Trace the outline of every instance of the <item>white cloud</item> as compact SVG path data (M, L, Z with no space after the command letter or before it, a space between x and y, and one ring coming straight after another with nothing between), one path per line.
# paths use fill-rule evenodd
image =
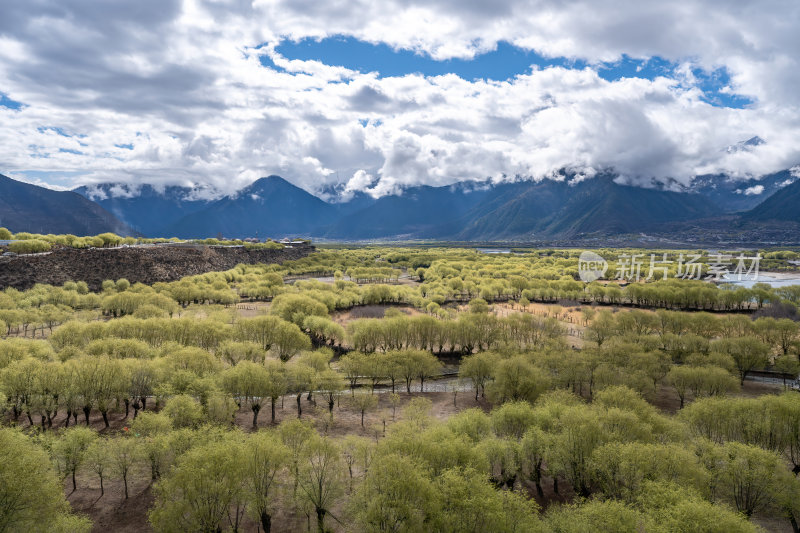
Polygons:
M263 175L279 174L310 191L339 180L349 195L361 189L380 196L414 183L445 184L465 179L545 178L566 167L589 176L602 169L615 167L629 183L673 179L686 185L695 174L724 172L743 177L789 168L800 161L796 140L800 131L800 38L793 23L800 14L800 4L787 0L746 1L680 0L675 2L515 0L486 3L448 0L408 3L367 0L328 3L282 0L222 3L210 0L142 0L129 4L81 1L34 0L6 5L0 25L0 90L27 106L17 111L0 106L0 172L81 172L79 182L118 181L202 185L199 195L233 192ZM426 53L438 59L468 57L494 48L501 39L543 54L596 62L657 55L681 64L674 78L603 80L594 69L547 68L503 82L466 81L453 75L426 78L417 74L387 79L313 61L286 60L273 51L280 36L321 38L338 34ZM692 68L728 69L731 91L752 97L756 102L744 110L713 107L702 99ZM756 134L769 141L750 150L728 153L723 149ZM262 67L259 56L267 54L279 69ZM59 127L74 136L65 137L43 127Z
M757 185L755 186L749 187L744 190L744 194L747 196L752 195L758 195L762 194L764 190L764 186L762 185Z

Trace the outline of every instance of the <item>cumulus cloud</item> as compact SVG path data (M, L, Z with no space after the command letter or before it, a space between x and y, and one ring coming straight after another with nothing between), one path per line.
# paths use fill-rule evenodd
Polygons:
M447 0L412 2L273 0L218 2L211 0L143 0L134 3L34 0L5 3L0 21L0 90L23 107L0 107L0 172L77 172L74 184L107 181L200 186L203 195L236 191L261 176L278 174L313 192L338 181L349 196L360 190L381 196L415 184L443 185L462 180L544 179L568 168L587 178L602 170L615 168L623 182L688 184L696 174L725 172L735 177L755 176L795 166L800 160L796 139L800 133L800 41L793 22L800 18L800 4L789 0L746 1L680 0L676 2L509 0L488 3ZM546 56L583 60L589 67L535 69L505 81L465 80L454 75L385 77L318 62L287 59L274 51L280 39L322 38L341 34L441 59L466 58L494 49L501 40ZM624 56L639 58L660 57L681 65L666 77L607 80L600 76L601 62L616 61ZM744 95L754 102L741 110L710 105L693 72L698 68L711 72L724 68L730 79L723 91ZM756 135L767 141L737 152L723 149Z
M764 189L764 185L757 185L755 186L749 187L743 190L737 190L736 192L740 194L744 194L746 196L750 196L759 195L763 193Z

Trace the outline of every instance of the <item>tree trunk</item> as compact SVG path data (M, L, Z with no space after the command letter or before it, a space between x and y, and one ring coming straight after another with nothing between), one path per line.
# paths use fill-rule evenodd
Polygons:
M100 480L100 484L101 494L101 498L104 494L104 487L103 478L102 474L99 476Z
M275 422L275 416L276 398L274 397L272 398L271 399L271 423L274 424Z
M73 491L74 493L77 489L76 482L76 473L75 469L73 469L71 475L72 473L72 481Z
M75 411L72 413L74 426L78 424L78 412L76 411Z
M365 413L362 409L361 414L361 423L362 429L364 426L364 415Z
M264 533L270 533L271 527L271 516L265 512L262 512L260 516L260 520L262 528L264 531Z
M253 416L253 429L257 428L257 420L260 409L260 405L254 405L252 406Z
M301 398L302 394L298 394L296 398L297 407L298 413L298 418L301 418L302 412L301 402Z
M800 525L798 525L797 519L793 513L789 511L788 516L794 533L800 533Z
M127 398L124 399L125 409L125 419L127 419L129 415L130 400Z
M110 426L107 414L107 411L103 410L105 411L101 411L102 416L105 426L105 428L109 428Z
M124 489L125 498L126 500L129 498L128 487L127 478L127 474L125 475L123 475Z
M146 398L147 397L143 396L141 398L141 408L142 410L146 410Z
M558 480L555 476L553 479L553 490L555 494L559 494L558 481Z
M72 411L67 409L65 421L65 426L63 427L67 428L69 427L70 419L71 415L72 417Z
M85 417L85 421L87 428L89 425L89 420L91 408L90 406L85 406L83 408L83 412Z
M324 533L324 519L326 512L324 509L317 509L316 512L317 516L317 520L318 532L320 533Z

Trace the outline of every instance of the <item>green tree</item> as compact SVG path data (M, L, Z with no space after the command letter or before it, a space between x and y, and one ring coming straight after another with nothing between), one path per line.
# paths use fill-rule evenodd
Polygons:
M468 379L472 381L475 391L475 399L478 400L479 394L485 397L486 386L494 374L494 369L499 359L498 355L492 352L481 352L464 358L459 368L459 377Z
M331 418L333 417L333 410L337 399L341 393L345 388L345 383L340 374L327 368L326 370L318 373L314 379L314 386L319 393L326 399L328 406L329 413Z
M179 394L168 399L162 412L170 419L175 428L191 427L195 427L200 424L203 419L203 412L202 405L194 397L184 394Z
M550 379L546 372L530 363L523 354L499 361L495 368L494 379L489 389L490 397L493 401L498 402L524 400L530 402L534 402L540 394L550 387Z
M322 303L307 295L301 294L286 293L275 297L270 307L270 314L279 316L284 320L288 322L292 322L298 326L302 326L305 319L310 316L317 316L328 317L328 308Z
M110 458L108 452L108 447L107 443L99 439L95 439L89 446L86 451L85 458L86 467L98 476L101 493L101 498L104 494L104 481L106 473L110 467Z
M444 472L434 480L437 506L439 515L437 525L443 531L455 533L480 533L489 531L500 533L531 533L545 531L538 517L536 502L515 491L500 491L493 488L482 473L470 468L457 469L453 468ZM429 508L435 503L427 503Z
M378 457L350 503L350 511L359 530L387 532L434 530L438 509L438 497L434 486L423 470L409 458L393 454Z
M155 485L155 503L149 514L150 522L156 530L168 532L191 531L214 533L222 530L223 522L226 518L232 523L238 523L239 516L230 517L233 504L241 502L243 498L244 461L241 444L229 439L192 448L181 457L172 471Z
M377 407L378 399L375 395L364 392L360 392L352 396L351 401L356 410L360 412L361 418L361 426L364 427L364 419L365 413Z
M538 427L532 426L526 430L521 441L520 450L520 457L522 470L527 473L530 480L534 482L539 497L545 497L541 483L543 476L543 464L549 445L549 435Z
M536 421L537 415L530 403L522 401L514 401L505 403L492 411L491 416L492 423L495 432L498 436L512 438L516 440L520 440L526 432Z
M737 510L749 517L754 513L773 504L776 498L782 471L780 458L775 454L757 447L736 442L729 442L724 447L725 462L722 472L723 486L726 493L736 506Z
M316 514L318 532L325 533L324 521L331 508L343 493L344 483L341 452L336 444L328 438L315 436L308 440L303 449L303 456L298 473L297 483L302 501L309 504Z
M769 351L769 346L758 340L752 337L742 337L738 338L730 338L717 340L712 343L712 349L725 353L731 356L735 362L740 379L740 383L743 384L746 377L752 369L763 368L767 363L767 358Z
M246 439L243 449L243 468L247 498L250 503L251 512L260 523L265 533L270 533L272 516L274 510L280 472L289 465L291 451L275 434L264 432L257 432Z
M797 379L798 375L800 375L800 361L797 357L790 355L783 355L775 359L775 369L783 374L783 379L784 389L786 386L786 375L791 376L791 379Z
M124 491L124 497L127 501L129 497L129 478L131 471L139 460L140 452L137 443L134 439L125 437L106 440L107 448L113 473L123 481Z
M66 475L71 475L73 491L77 490L76 477L77 472L84 462L87 450L90 446L97 438L97 433L90 428L77 426L67 429L53 445L52 450L61 471Z
M91 529L91 523L87 520L69 515L69 505L63 496L63 487L54 470L46 452L28 437L14 429L0 428L0 532L33 531L70 531L78 533L87 532Z
M303 451L307 443L317 434L309 422L304 420L295 419L283 422L278 429L281 440L287 447L290 451L291 471L294 482L293 485L293 496L296 494L300 463Z
M225 371L222 377L223 388L235 398L237 403L242 407L246 406L250 408L253 414L253 428L257 428L258 415L262 406L262 402L269 398L270 390L270 373L263 365L248 361L244 361Z

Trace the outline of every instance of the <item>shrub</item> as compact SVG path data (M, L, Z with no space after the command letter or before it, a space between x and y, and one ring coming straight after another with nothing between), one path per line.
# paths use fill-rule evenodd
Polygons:
M51 244L45 241L34 239L25 240L9 243L9 250L12 252L22 254L40 253L49 251L51 248Z

